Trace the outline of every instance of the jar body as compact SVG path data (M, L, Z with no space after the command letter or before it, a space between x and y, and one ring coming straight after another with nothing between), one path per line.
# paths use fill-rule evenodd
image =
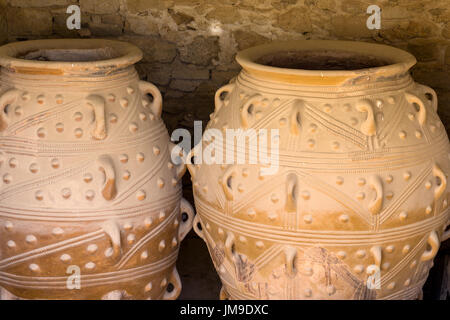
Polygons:
M279 130L279 166L276 174L264 175L260 172L265 165L248 163L251 146L245 144L246 164L200 164L188 166L193 178L197 216L193 227L205 241L223 284L222 298L241 299L415 299L419 296L448 224L448 203L449 143L444 127L436 114L437 104L436 95L432 89L415 83L408 75L369 85L345 87L302 86L261 79L243 70L235 81L219 90L216 96L216 109L207 128L217 129L223 132L227 129L255 129ZM198 149L191 152L197 157Z
M171 146L166 128L160 117L162 103L159 91L152 84L140 81L133 65L116 72L85 76L22 74L3 69L1 75L2 129L0 140L2 155L0 203L0 236L1 240L0 263L2 298L52 299L175 299L181 291L181 283L175 266L180 242L191 227L193 215L192 209L181 197L180 179L184 167L172 164L170 154ZM188 214L189 219L184 222L180 219L182 210ZM174 288L170 293L165 289L171 282ZM146 96L147 92L153 96L153 102Z

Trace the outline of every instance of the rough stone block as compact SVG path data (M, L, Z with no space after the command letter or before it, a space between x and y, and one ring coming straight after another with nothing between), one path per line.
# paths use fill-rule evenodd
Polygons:
M247 31L239 29L232 33L238 45L238 50L243 50L250 47L266 43L270 41L269 39L255 32L251 31Z
M180 48L180 59L184 62L198 65L202 65L206 66L211 64L213 59L215 59L218 57L219 49L218 37L214 36L207 37L201 36L196 36L192 42L183 48Z
M241 0L239 4L245 7L252 8L250 9L257 10L269 10L273 8L275 3L281 1L263 0ZM284 0L280 0L282 1Z
M164 98L166 103L165 104L165 112L172 112L173 110L172 108L168 109L167 108L169 104L168 103L167 98L173 98L177 99L182 97L186 95L186 92L176 90L169 88L165 93ZM178 109L182 109L178 99L177 104ZM175 106L174 107L175 109Z
M173 6L174 2L173 0L126 0L126 4L127 12L134 14L145 12L147 12L150 10L162 10Z
M277 23L274 25L286 31L300 33L311 32L312 30L311 21L307 12L307 8L294 8L278 16Z
M152 20L151 16L128 16L126 20L125 26L125 30L139 35L158 35L159 31L158 24Z
M383 38L389 41L394 42L407 40L411 38L411 35L407 31L409 23L408 21L398 20L382 20L382 27L379 31L379 35Z
M412 70L412 75L415 81L429 86L436 90L441 89L450 90L450 79L448 76L448 72L436 70L430 70L430 68L424 68L419 66Z
M156 37L148 37L126 36L121 36L118 40L127 41L134 44L140 48L144 52L143 63L161 62L162 63L171 63L177 55L176 46L173 44Z
M32 7L39 8L43 7L64 6L68 6L72 4L77 4L77 0L9 0L9 5L13 7L18 7L25 8Z
M190 15L170 9L168 9L168 12L174 21L177 25L184 25L188 24L193 21L194 21L194 17L193 17Z
M118 14L110 14L108 15L102 15L101 18L101 22L105 24L115 25L119 25L122 26L123 24L123 17Z
M382 6L381 9L381 18L382 20L387 19L409 19L411 18L411 14L406 8L398 6Z
M414 20L410 20L408 26L407 31L411 36L413 38L417 38L421 37L425 38L429 38L437 34L439 29L437 25L432 23L429 21L423 19L421 20L416 19Z
M169 87L172 89L181 91L186 92L191 92L195 90L201 82L202 81L196 80L187 80L177 79L173 79L170 83Z
M333 0L305 0L305 5L308 5L306 6L314 8L316 7L323 10L328 10L335 11L336 6L336 2Z
M444 60L444 63L450 67L450 45L448 45L446 49Z
M239 22L241 19L241 15L238 8L233 6L225 6L221 5L223 6L215 6L205 17L209 20L215 20L220 22L224 24L233 24Z
M157 64L139 63L135 66L140 76L153 84L161 86L165 86L169 84L171 77L172 68L171 64Z
M448 22L448 24L447 22L442 30L442 36L448 39L450 39L450 22Z
M195 65L181 63L179 62L175 62L177 63L173 63L173 65L172 78L176 79L191 80L205 80L209 79L210 75L209 69L208 69L204 67L199 67Z
M82 12L85 12L97 14L109 14L114 13L119 11L120 7L120 0L79 0L79 4Z
M381 25L381 30L378 31L382 37L394 42L418 38L430 38L439 36L439 32L440 28L437 25L425 20L420 21L418 20L382 20Z
M12 35L17 35L21 36L32 35L46 36L51 35L52 31L52 15L46 10L31 8L7 8L7 15L8 33Z
M437 7L429 10L428 11L431 15L432 20L439 23L445 23L450 21L450 8L441 7ZM444 4L448 6L448 3L447 2Z
M378 33L378 29L371 30L367 28L367 16L355 16L351 17L346 15L339 15L332 18L332 26L333 34L339 37L348 38L367 38Z
M439 55L440 46L438 40L418 39L414 39L409 41L407 47L408 51L414 55L418 61L426 62L427 61L432 61L438 59Z
M123 29L121 25L116 25L97 23L89 23L89 28L93 36L99 37L118 36L122 34Z
M4 13L0 13L0 44L4 44L7 40L8 37L7 32L7 26L6 17Z
M346 13L352 14L353 15L357 15L366 14L367 8L370 4L377 4L375 3L366 3L362 1L358 0L346 0L344 1L340 1L341 10Z
M236 70L222 71L213 70L211 74L211 79L213 83L217 86L216 90L218 90L220 86L222 86L228 83L231 79L235 77L239 74L240 70Z

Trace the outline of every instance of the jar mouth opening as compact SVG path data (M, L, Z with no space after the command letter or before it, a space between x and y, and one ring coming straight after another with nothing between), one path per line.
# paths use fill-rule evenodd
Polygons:
M35 40L11 43L0 47L0 66L14 71L19 73L50 74L85 73L111 72L131 65L142 59L142 51L134 45L124 42L112 40L96 39L51 39L49 40Z
M287 51L282 51L266 54L256 59L256 63L266 66L287 69L316 70L326 71L329 70L340 70L344 71L349 70L355 70L380 67L386 66L395 63L389 60L372 55L366 55L349 51L339 50L285 50Z
M24 54L17 56L18 59L30 60L35 61L45 61L68 62L81 62L98 61L118 58L120 55L114 48L108 47L103 48L89 49L40 49L28 52Z
M397 77L403 77L416 62L415 57L406 51L386 45L354 41L330 40L298 40L296 41L287 41L275 42L250 48L239 52L236 57L237 62L249 73L269 80L293 83L317 85L334 85L351 82L360 81L362 77L370 78L370 82L379 79L391 79Z

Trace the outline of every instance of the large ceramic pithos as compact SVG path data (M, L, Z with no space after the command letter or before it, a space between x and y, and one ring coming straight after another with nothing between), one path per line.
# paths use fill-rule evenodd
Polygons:
M414 82L408 71L417 62L410 53L388 46L357 42L331 41L298 41L275 43L251 48L237 54L237 61L244 68L237 78L217 92L214 112L206 129L255 129L279 129L279 168L275 175L260 174L267 165L249 164L250 142L240 151L247 156L245 164L196 163L187 165L192 175L197 213L193 227L205 241L223 285L222 298L243 299L418 299L441 242L449 236L445 232L449 219L448 203L449 141L444 128L437 114L437 96L431 88ZM201 151L198 144L187 158L195 160ZM203 152L215 150L203 139ZM207 139L213 146L220 139ZM222 153L234 152L229 146Z
M84 40L40 40L8 44L0 48L0 108L1 112L0 145L1 156L0 179L0 290L2 299L174 299L180 294L181 284L175 265L180 242L192 226L193 212L189 204L181 198L181 187L179 182L186 166L172 164L170 152L173 147L161 117L162 99L159 91L154 85L140 80L133 65L142 58L142 52L135 46L118 41Z

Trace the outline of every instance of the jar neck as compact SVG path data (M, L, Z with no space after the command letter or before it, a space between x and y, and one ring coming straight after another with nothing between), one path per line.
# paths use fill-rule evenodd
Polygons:
M339 77L327 76L322 77L313 75L301 76L296 75L291 77L287 74L277 76L261 73L256 70L244 68L237 78L237 83L242 86L253 90L280 95L284 95L320 97L351 96L368 95L382 91L398 90L412 85L414 82L408 71L401 73L397 73L389 77L383 76L377 76L373 74L362 75L358 77L347 77L343 78Z
M243 69L242 75L250 80L263 82L268 86L278 87L282 86L286 89L322 92L346 92L350 94L354 91L399 85L399 83L411 81L409 70L416 62L415 58L409 53L400 49L384 45L364 42L324 40L301 40L295 41L275 42L250 48L237 53L236 59Z
M19 72L6 68L0 68L0 87L12 87L24 90L42 90L42 88L70 91L97 89L119 86L131 81L136 80L138 76L134 66L129 66L119 69L113 69L107 72L103 72L75 74L51 74L47 73L41 74L38 72Z

